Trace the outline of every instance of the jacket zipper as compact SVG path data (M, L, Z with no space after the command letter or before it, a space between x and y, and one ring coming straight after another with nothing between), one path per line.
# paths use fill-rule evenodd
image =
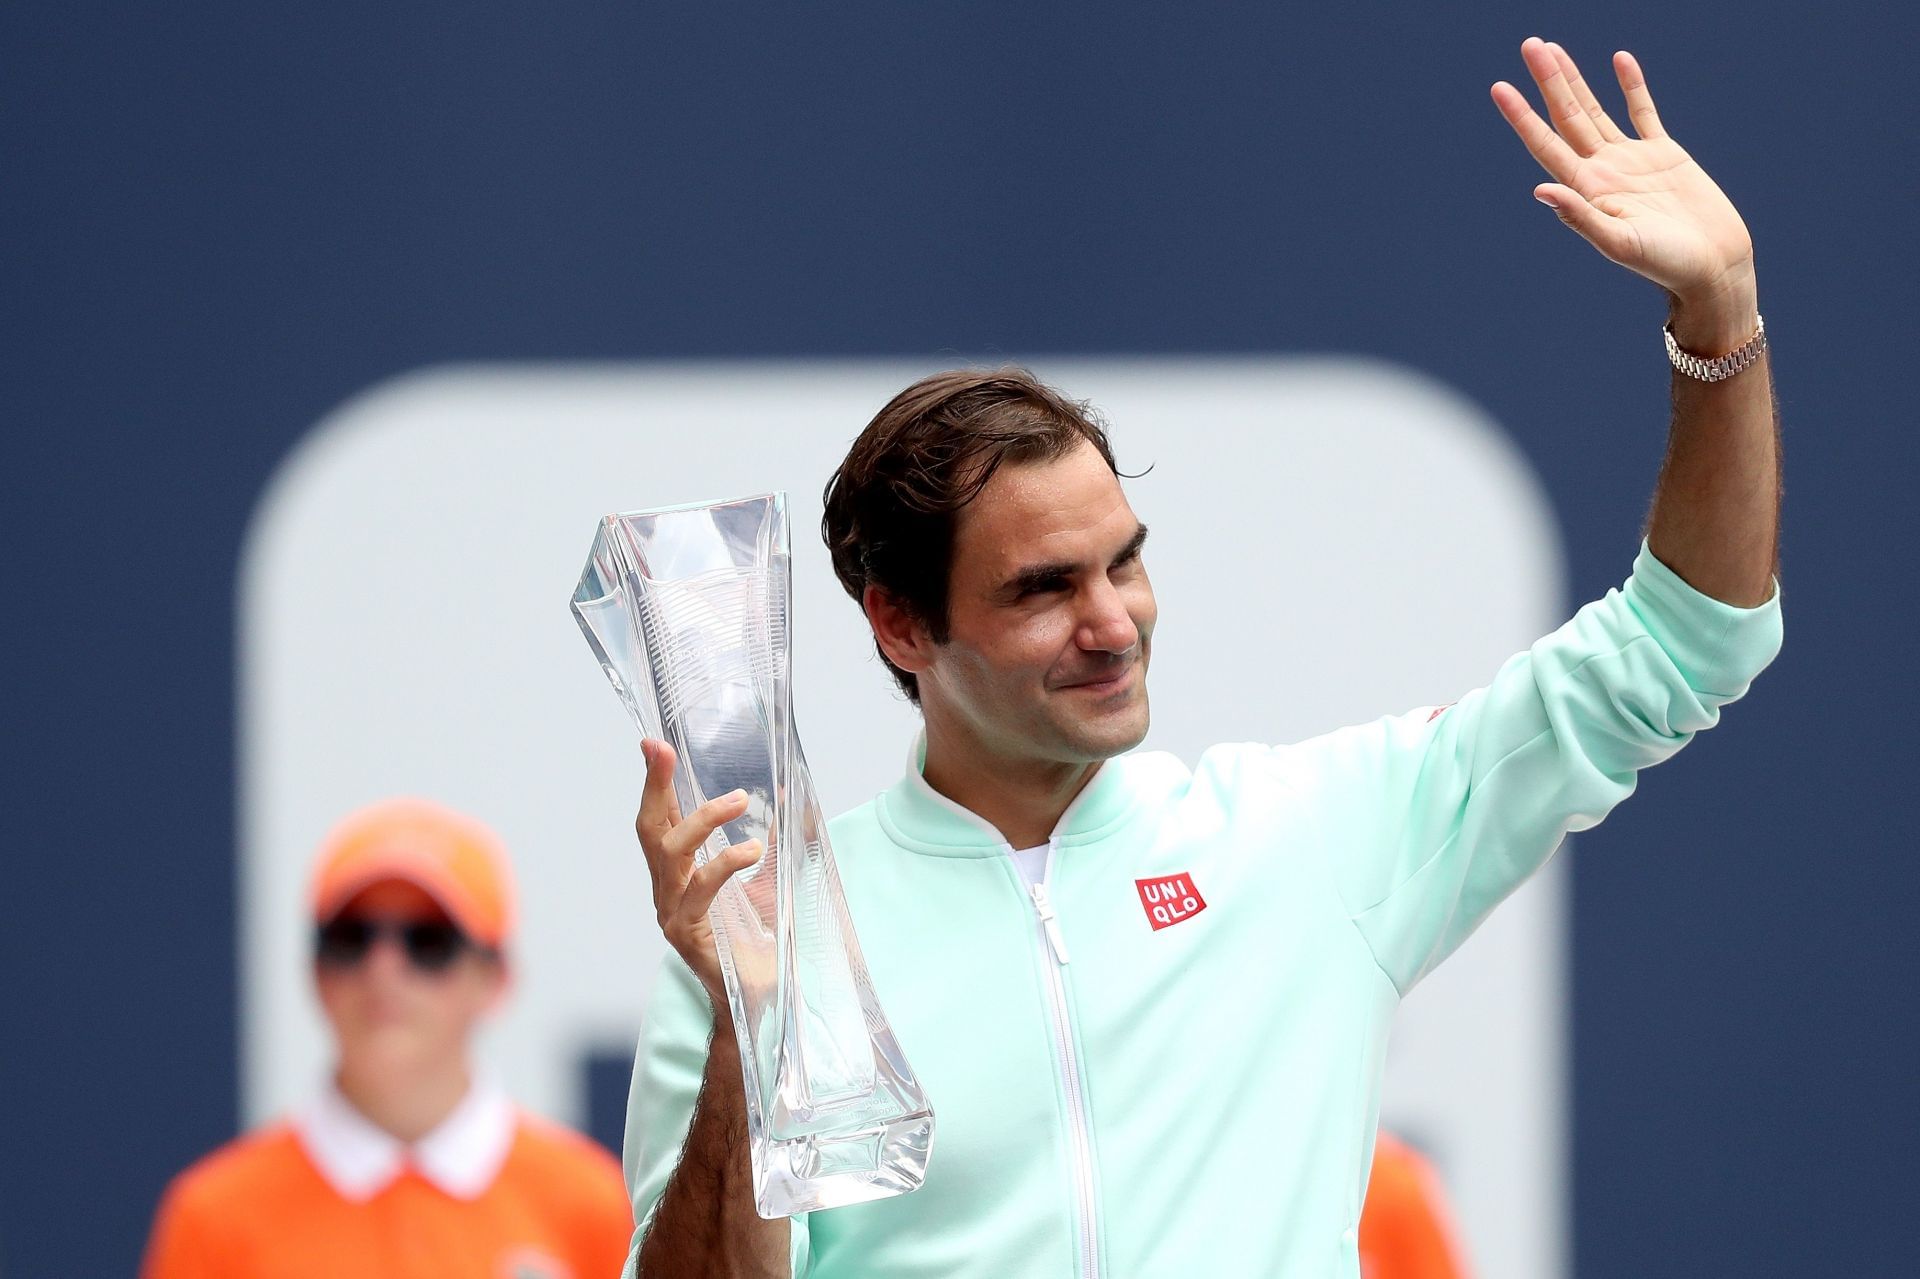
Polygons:
M1089 1119L1079 1062L1074 1049L1062 968L1070 961L1056 915L1047 892L1056 850L1055 842L1049 839L1046 863L1040 882L1030 886L1030 896L1037 918L1037 943L1040 963L1045 975L1054 1033L1067 1100L1081 1266L1079 1272L1081 1279L1099 1279L1094 1181Z

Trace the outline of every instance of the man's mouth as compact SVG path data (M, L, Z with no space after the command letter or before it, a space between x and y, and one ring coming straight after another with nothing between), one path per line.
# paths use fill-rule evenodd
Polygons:
M1129 662L1124 665L1088 678L1061 685L1062 690L1082 691L1097 694L1113 692L1123 688L1138 666L1138 662Z

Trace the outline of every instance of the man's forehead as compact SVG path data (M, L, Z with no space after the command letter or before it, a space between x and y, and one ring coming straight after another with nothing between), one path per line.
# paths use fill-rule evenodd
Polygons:
M955 531L959 549L990 564L1011 565L1081 549L1093 554L1101 542L1131 538L1138 524L1117 477L1090 444L1057 460L1002 466L973 501L963 508Z

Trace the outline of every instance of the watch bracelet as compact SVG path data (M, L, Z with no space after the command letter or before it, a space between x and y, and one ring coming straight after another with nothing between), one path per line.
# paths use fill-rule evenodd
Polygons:
M1768 349L1763 318L1756 314L1756 331L1748 341L1732 351L1712 359L1701 358L1680 348L1672 333L1670 321L1663 325L1662 333L1670 364L1675 370L1695 380L1711 383L1727 379L1749 368Z

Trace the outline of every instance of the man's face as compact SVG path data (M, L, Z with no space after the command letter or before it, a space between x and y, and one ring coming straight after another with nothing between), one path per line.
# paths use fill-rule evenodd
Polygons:
M1003 466L958 517L949 591L949 642L936 648L931 665L917 677L927 718L953 724L979 748L1001 759L1089 764L1135 747L1146 735L1149 718L1145 680L1157 608L1141 555L1145 531L1128 504L1117 478L1091 444L1053 462Z
M409 882L393 880L373 884L348 901L334 917L333 926L343 925L344 946L330 948L323 939L315 964L316 987L323 1010L332 1028L343 1068L366 1077L379 1078L462 1060L476 1026L499 1001L507 983L502 960L466 943L454 928L450 955L445 944L452 922L428 892ZM404 933L409 927L419 927L410 943ZM352 944L370 936L371 943L357 948Z

